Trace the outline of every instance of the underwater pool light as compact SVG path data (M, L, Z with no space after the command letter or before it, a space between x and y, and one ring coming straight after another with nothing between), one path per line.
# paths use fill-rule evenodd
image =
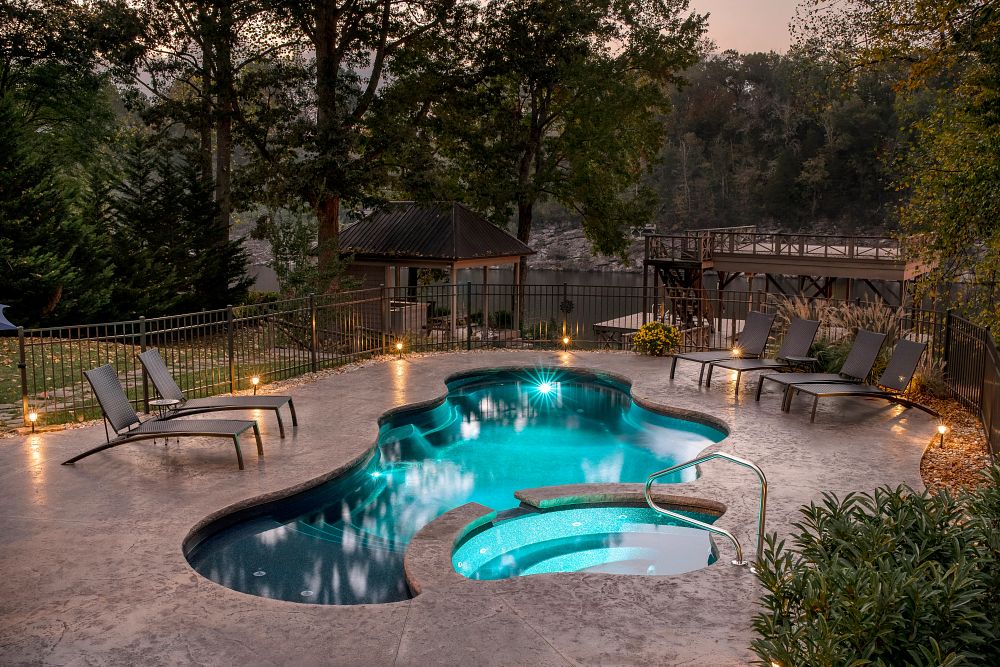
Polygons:
M537 386L538 391L543 394L547 394L552 391L552 387L551 383L547 382L542 382Z

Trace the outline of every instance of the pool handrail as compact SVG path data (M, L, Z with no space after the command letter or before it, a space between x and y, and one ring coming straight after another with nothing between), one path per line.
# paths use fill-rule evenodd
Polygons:
M757 561L761 561L764 541L767 494L767 480L762 470L753 462L722 452L712 452L651 474L645 483L644 494L647 505L657 512L716 534L726 537L733 543L736 550L736 558L733 562L734 565L745 566L750 564L744 559L742 546L737 538L729 531L667 509L655 503L651 496L651 487L655 480L666 475L715 459L722 459L753 470L757 473L761 483L761 492L758 517Z

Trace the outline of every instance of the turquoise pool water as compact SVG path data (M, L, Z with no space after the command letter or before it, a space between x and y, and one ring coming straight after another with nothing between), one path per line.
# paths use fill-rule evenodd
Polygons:
M529 511L499 518L465 536L456 547L452 560L456 571L471 579L489 580L556 572L595 572L638 575L664 575L684 573L707 566L717 559L708 532L660 515L647 507L603 506ZM711 524L718 517L684 511L683 514Z
M643 482L649 473L691 457L725 435L715 428L650 412L632 403L627 388L609 377L551 369L526 369L522 371L483 371L449 381L447 399L437 407L396 413L381 425L376 454L367 465L317 488L260 509L255 517L210 528L186 555L197 572L227 587L265 597L324 604L351 604L398 601L409 597L402 566L405 547L420 528L450 509L471 501L499 510L517 506L513 491L532 487L587 482ZM672 481L691 479L694 473L690 469Z

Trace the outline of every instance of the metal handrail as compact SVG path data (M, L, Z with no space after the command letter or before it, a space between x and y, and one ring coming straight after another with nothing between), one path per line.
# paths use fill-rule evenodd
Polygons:
M650 508L657 512L696 526L707 531L724 536L731 540L736 550L736 559L732 564L743 566L750 564L744 559L742 546L736 537L726 530L670 510L656 504L651 497L651 487L655 480L666 475L715 459L723 459L754 470L757 474L761 483L761 492L758 517L757 561L761 561L764 541L767 493L767 482L763 471L753 462L722 452L713 452L651 474L647 479L644 490L645 499Z

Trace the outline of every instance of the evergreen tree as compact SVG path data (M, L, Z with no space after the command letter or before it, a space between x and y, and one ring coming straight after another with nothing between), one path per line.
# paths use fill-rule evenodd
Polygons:
M121 160L121 181L110 194L110 207L107 217L115 265L115 280L112 301L118 317L147 316L218 308L243 301L250 280L244 274L246 254L240 241L219 242L213 225L217 214L210 184L202 178L198 164L186 154L157 138L138 134L127 139Z
M73 202L76 196L73 187L60 178L57 168L45 155L28 149L33 145L23 134L24 122L10 95L0 98L0 265L0 302L10 305L9 315L18 325L45 326L90 320L107 306L110 294L110 272L99 231L85 224Z

